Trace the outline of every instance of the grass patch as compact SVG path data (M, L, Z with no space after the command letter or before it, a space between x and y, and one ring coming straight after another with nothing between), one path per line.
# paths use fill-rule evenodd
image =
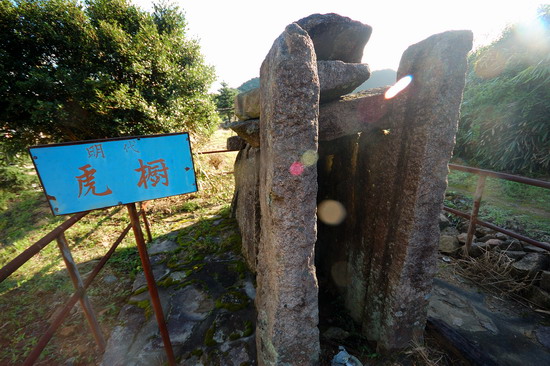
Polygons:
M533 238L540 241L550 241L550 189L541 188L495 178L487 178L480 209L480 219ZM473 197L477 183L477 176L469 173L451 170L448 179L448 188L446 194L445 205L470 213L473 203Z

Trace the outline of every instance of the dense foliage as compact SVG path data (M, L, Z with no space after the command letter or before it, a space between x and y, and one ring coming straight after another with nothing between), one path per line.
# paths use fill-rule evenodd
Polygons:
M525 175L539 175L548 176L550 171L550 5L540 7L537 21L529 25L515 25L507 28L499 39L486 47L479 49L470 56L470 63L461 114L455 154L464 159L470 164L501 171L507 171Z
M197 134L207 134L219 121L212 99L206 93L214 78L213 68L205 66L198 42L187 38L185 17L177 8L166 4L155 5L153 13L144 12L126 0L87 0L83 3L77 0L0 0L0 135L5 149L15 153L32 144L122 136L172 132L184 130Z

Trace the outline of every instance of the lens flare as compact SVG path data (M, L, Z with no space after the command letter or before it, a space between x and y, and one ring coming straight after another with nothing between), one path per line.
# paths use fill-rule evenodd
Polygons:
M318 159L318 153L312 150L306 150L299 161L305 166L311 166L317 163Z
M323 200L318 206L318 218L324 223L328 225L338 225L343 222L346 216L346 210L343 205L339 202L334 200Z
M297 176L302 174L304 170L304 165L300 162L295 162L290 166L289 171L292 175Z
M385 99L390 99L394 97L399 93L405 89L412 81L413 78L412 75L407 75L398 81L391 87L386 91L385 95Z

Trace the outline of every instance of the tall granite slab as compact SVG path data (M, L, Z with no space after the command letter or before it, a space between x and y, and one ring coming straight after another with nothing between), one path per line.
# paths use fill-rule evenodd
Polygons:
M247 145L244 149L240 150L236 158L234 167L235 189L232 205L232 214L236 219L241 234L242 252L250 269L254 272L256 271L256 266L258 246L260 239L260 222L261 216L259 198L260 149Z
M289 25L273 45L261 67L260 76L261 81L260 162L260 186L261 236L257 260L257 288L256 307L258 312L257 335L258 361L260 365L317 365L320 351L318 327L318 291L314 263L314 248L316 240L316 216L317 170L315 165L301 164L303 154L309 151L317 152L319 84L313 43L307 33L294 23Z
M343 293L346 306L355 320L362 323L363 333L371 340L377 341L381 351L408 347L413 339L421 339L425 326L428 301L436 268L436 255L438 244L438 216L442 207L448 171L447 165L454 145L467 64L466 56L472 45L472 33L468 31L452 31L432 36L408 48L403 55L398 72L398 79L408 75L412 76L412 82L408 87L388 102L380 124L384 128L359 135L345 137L321 144L319 166L319 200L328 198L340 201L347 210L348 216L340 226L333 227L319 223L318 264L320 275Z

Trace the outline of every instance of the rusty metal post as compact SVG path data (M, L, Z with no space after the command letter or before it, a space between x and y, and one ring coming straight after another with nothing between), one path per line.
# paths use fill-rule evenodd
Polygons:
M60 233L56 240L70 277L76 290L84 289L84 284L71 253L65 237L64 233ZM85 292L79 300L89 325L99 349L103 352L105 349L106 344L100 327L88 297Z
M152 271L144 239L139 220L139 216L137 212L135 203L126 204L128 210L137 244L138 250L142 264L145 277L147 281L149 292L157 321L168 359L168 364L171 366L175 366L176 362L173 351L161 304L159 297L158 291Z
M477 220L480 206L486 179L486 175L480 175L478 179L476 190L474 196L474 202L470 219L467 235L465 246L465 255L469 256L474 234L475 234Z
M149 242L153 241L152 240L152 236L148 219L146 213L146 207L145 203L141 202L140 205L141 211L141 215L143 219L145 227Z

